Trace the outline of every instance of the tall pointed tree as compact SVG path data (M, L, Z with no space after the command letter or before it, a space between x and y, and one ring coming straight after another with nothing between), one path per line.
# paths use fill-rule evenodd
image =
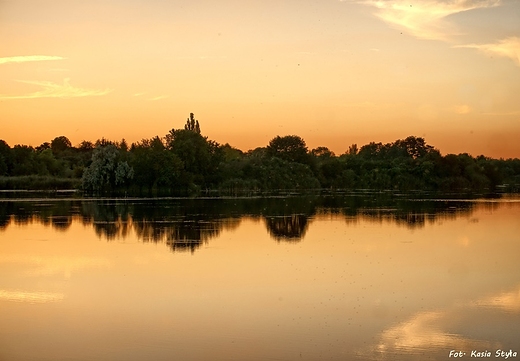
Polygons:
M194 117L194 113L190 113L190 117L188 118L185 126L185 130L188 130L193 131L199 134L201 133L200 130L199 122Z

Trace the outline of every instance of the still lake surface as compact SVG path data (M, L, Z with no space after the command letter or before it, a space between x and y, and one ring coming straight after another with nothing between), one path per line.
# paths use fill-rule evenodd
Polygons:
M431 360L447 360L451 349L464 352L485 351L510 350L520 353L520 198L511 196L497 199L419 199L413 196L347 195L240 199L0 199L0 360Z

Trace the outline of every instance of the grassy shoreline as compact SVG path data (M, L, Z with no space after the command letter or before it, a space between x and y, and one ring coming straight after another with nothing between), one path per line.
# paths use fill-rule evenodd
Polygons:
M26 176L0 176L0 190L17 191L23 191L27 190L32 191L79 190L81 188L81 179L77 178L62 178L50 176L28 175Z

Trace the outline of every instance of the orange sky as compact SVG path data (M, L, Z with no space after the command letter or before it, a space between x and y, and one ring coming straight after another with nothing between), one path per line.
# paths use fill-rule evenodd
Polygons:
M520 157L520 2L513 0L414 0L375 1L371 0L205 1L116 0L104 1L54 0L3 0L0 5L0 137L13 146L18 143L36 145L64 134L76 145L83 140L126 138L130 142L165 134L172 128L181 128L191 111L200 122L203 134L216 141L233 145L244 150L266 145L276 135L297 134L305 139L309 148L327 146L340 155L353 143L362 145L372 141L390 142L411 135L421 136L444 153L467 153L497 157Z

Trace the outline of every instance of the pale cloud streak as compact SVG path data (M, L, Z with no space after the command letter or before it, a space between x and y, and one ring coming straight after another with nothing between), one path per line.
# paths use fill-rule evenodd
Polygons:
M163 95L155 97L154 97L147 100L154 101L165 99L169 97L169 95Z
M99 96L105 95L112 91L111 89L106 89L102 90L78 88L69 84L69 77L63 80L63 84L59 84L47 81L25 81L19 80L19 82L32 85L34 85L44 88L41 90L33 93L22 95L0 95L0 99L24 99L47 98L69 98L76 97Z
M61 60L65 59L65 58L58 56L52 56L36 55L33 55L29 56L24 56L4 57L0 58L0 64L13 63L20 63L27 62L42 61L57 60Z
M500 5L500 0L452 0L448 1L434 0L415 1L403 0L388 1L384 0L367 0L358 2L358 3L375 7L379 10L374 14L389 24L396 25L417 38L448 41L456 32L450 22L446 21L447 16L470 10L491 7Z
M471 113L472 111L471 107L465 104L457 106L454 109L455 113L462 115Z
M495 43L487 44L471 44L455 46L457 48L473 48L486 53L492 55L509 58L513 60L520 67L520 37L509 37Z

